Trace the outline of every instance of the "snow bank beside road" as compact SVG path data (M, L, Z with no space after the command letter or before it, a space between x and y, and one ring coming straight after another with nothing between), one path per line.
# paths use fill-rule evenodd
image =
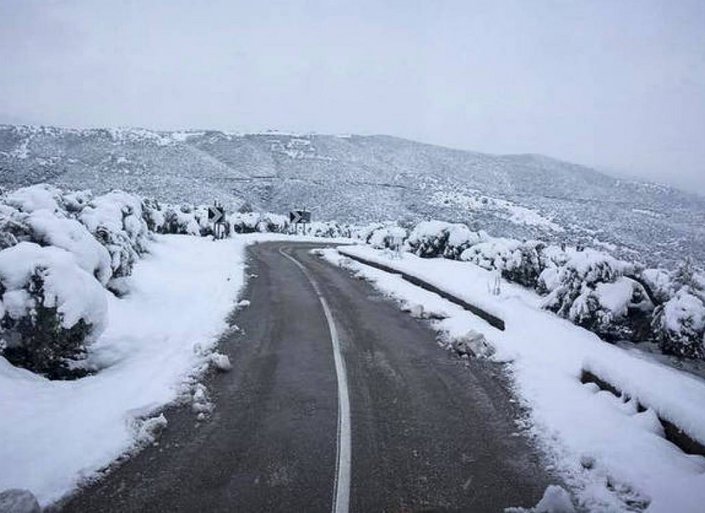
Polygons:
M120 300L108 293L109 326L91 349L89 362L104 368L95 375L73 381L51 381L25 370L11 366L4 358L0 359L0 489L29 488L45 506L73 489L81 480L107 465L134 445L139 421L178 397L179 387L205 360L203 353L193 351L196 343L206 348L215 344L218 334L226 327L225 319L243 285L245 240L235 239L213 242L209 239L183 236L158 236L148 256L136 263L132 276L125 278L128 295Z
M697 440L705 441L705 383L602 342L596 335L540 309L541 298L533 292L503 281L498 295L488 294L488 282L497 276L472 264L438 259L422 259L407 253L390 260L389 254L366 247L348 247L340 251L378 262L425 280L437 287L497 314L505 320L505 331L499 331L456 305L410 284L399 277L346 259L331 250L324 253L329 260L348 266L375 283L378 288L409 305L422 305L425 312L445 319L432 322L451 339L463 338L472 330L482 334L496 347L495 360L511 362L510 369L518 394L530 409L533 434L546 446L579 492L582 504L590 511L627 511L627 504L647 506L649 512L700 512L705 501L705 458L687 455L663 438L655 413L678 424ZM636 399L653 409L638 413L635 400L626 402L590 384L582 385L579 377L587 362L592 369L620 376L619 385Z

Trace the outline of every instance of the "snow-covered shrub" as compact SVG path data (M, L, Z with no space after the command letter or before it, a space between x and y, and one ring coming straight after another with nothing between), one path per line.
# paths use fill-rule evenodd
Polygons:
M26 215L15 208L7 205L2 204L0 207L0 249L10 247L22 240L31 240L31 231L24 221Z
M639 279L648 289L650 295L656 303L660 304L669 300L675 293L675 286L671 277L671 273L663 269L644 269L639 275Z
M307 234L317 237L332 238L348 238L352 236L352 231L349 225L343 224L333 221L328 221L326 222L314 222L310 224L310 230Z
M53 379L71 376L71 363L83 355L88 344L103 331L107 320L107 301L104 289L97 280L78 265L74 256L66 250L56 247L42 247L32 242L21 242L14 246L0 251L0 291L2 298L0 305L0 328L2 353L12 364L45 374Z
M44 209L53 212L59 210L62 199L60 190L53 186L46 184L38 184L19 189L7 195L4 199L5 203L23 212L28 213Z
M489 239L488 235L484 231L476 232L471 230L465 224L449 224L445 229L448 233L448 237L446 241L446 245L443 252L444 257L450 259L459 259L464 251L473 246Z
M567 252L568 260L561 267L547 267L541 274L539 280L539 288L550 292L544 301L544 307L568 319L609 339L622 338L632 338L653 306L643 286L634 280L626 278L624 274L635 274L636 268L633 264L619 260L607 254L591 249Z
M408 236L408 233L406 229L395 225L388 225L376 229L371 232L367 240L368 244L377 249L392 249L397 250L400 245L405 241Z
M143 205L143 217L150 232L159 233L164 233L164 227L166 219L165 216L165 210L162 204L153 199L145 199Z
M351 237L362 241L369 244L371 237L375 231L385 228L387 225L383 223L372 223L367 225L362 226L358 226L352 229Z
M285 233L289 227L289 223L287 217L282 215L268 213L266 214L261 214L260 219L257 225L257 231L260 232ZM329 228L325 227L321 228L325 230Z
M173 234L190 235L201 236L201 227L197 219L194 211L189 207L169 206L164 213L164 221L160 233Z
M238 212L227 217L234 233L250 233L261 232L286 233L289 227L288 219L284 216L270 213Z
M79 215L79 221L87 227L89 231L110 253L113 276L118 277L130 275L134 264L142 253L146 252L149 237L147 224L143 216L143 206L140 198L121 191L113 191L104 195L92 199Z
M25 217L25 222L31 231L31 240L43 246L53 246L64 249L74 255L77 263L82 269L96 277L101 284L106 285L112 275L111 260L109 252L93 237L83 225L74 219L63 218L46 210L38 210Z
M441 256L444 252L449 235L448 228L451 224L439 221L424 221L417 224L411 232L406 242L407 249L418 256L426 258Z
M62 194L61 201L64 209L70 213L76 213L80 212L89 204L93 197L91 191L74 191Z
M655 310L652 325L661 349L664 353L691 358L705 358L705 302L687 287L682 287L672 298Z
M654 307L642 285L632 279L621 276L615 282L607 283L599 283L593 288L585 287L581 293L573 302L569 309L567 317L577 324L598 334L607 340L632 339L648 330L648 323L649 315Z
M260 214L252 212L238 212L229 217L229 221L235 233L254 233L258 231L258 226L260 222Z
M486 239L486 235L482 232L473 232L465 225L432 220L420 222L414 227L405 243L407 250L423 258L443 256L447 258L458 258L463 251L469 247Z
M498 270L505 279L530 287L536 287L540 275L545 266L542 255L542 251L545 246L540 241L532 241L522 242L512 239L494 238L485 242L481 242L472 246L461 253L460 260L471 262L487 270Z

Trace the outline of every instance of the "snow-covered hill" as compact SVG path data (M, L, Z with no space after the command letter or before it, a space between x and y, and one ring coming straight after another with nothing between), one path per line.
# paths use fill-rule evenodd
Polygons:
M95 193L117 188L173 202L207 203L217 199L234 208L247 201L256 209L284 213L294 206L308 206L317 218L350 221L430 217L464 222L495 234L514 237L536 237L605 246L620 254L656 263L672 262L687 254L705 261L705 199L664 186L617 179L589 168L537 155L494 155L449 149L387 136L296 135L279 133L235 134L213 131L158 132L140 129L65 129L49 127L0 126L0 184L10 187L46 182L73 189L91 188Z

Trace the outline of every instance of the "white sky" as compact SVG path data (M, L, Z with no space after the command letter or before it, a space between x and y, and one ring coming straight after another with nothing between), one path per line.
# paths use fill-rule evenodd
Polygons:
M384 133L466 149L498 153L540 153L670 183L705 194L705 0L468 1L214 1L62 1L0 0L0 122L87 126L139 126L158 129L209 128L250 131L274 129L324 133Z

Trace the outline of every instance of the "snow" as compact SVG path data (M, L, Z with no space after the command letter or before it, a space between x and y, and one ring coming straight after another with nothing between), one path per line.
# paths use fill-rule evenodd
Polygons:
M25 221L32 230L35 240L45 245L49 245L64 249L73 254L78 265L84 270L97 278L103 284L107 283L112 274L110 255L106 248L97 241L86 229L82 224L73 219L67 219L58 217L48 210L37 210L28 216Z
M0 489L19 488L31 490L43 506L55 501L72 489L86 476L90 476L139 443L143 443L166 425L160 419L148 421L160 408L176 399L193 374L209 364L203 351L194 351L195 343L206 349L214 346L218 334L226 328L225 319L244 283L244 240L232 239L214 242L209 239L173 235L157 237L150 254L136 264L133 275L126 278L129 294L121 300L109 294L92 277L76 266L70 253L58 248L42 248L30 243L22 243L0 253L0 275L12 260L8 282L20 287L36 262L48 263L53 270L50 288L58 300L68 294L63 285L75 287L60 306L70 313L73 300L85 302L85 293L76 294L75 286L82 287L82 279L64 274L63 264L71 261L73 272L81 272L96 285L107 303L109 324L100 338L91 346L88 362L101 369L98 373L75 381L51 381L25 370L14 367L0 356L0 463Z
M607 309L616 316L623 316L627 314L632 298L636 284L632 279L621 277L614 282L610 283L598 283L595 288L594 292L599 301L600 305Z
M505 509L505 513L575 513L575 509L572 503L569 493L564 489L557 485L549 485L545 491L543 497L536 506L530 509L520 508L509 508Z
M686 512L700 513L705 499L705 458L685 454L662 437L655 422L655 413L677 425L696 440L705 443L705 381L604 342L592 333L541 309L542 298L531 291L503 281L499 295L487 295L487 283L493 274L471 263L434 259L422 259L407 253L392 259L374 248L355 246L323 251L325 258L350 268L371 281L380 290L401 301L403 305L421 304L426 312L442 319L430 321L449 343L480 334L495 348L492 360L506 363L517 394L528 409L530 417L529 430L575 492L582 506L591 511L627 511L627 501L643 501L649 513ZM346 254L359 256L413 275L505 319L506 330L501 332L458 306L407 282L397 275L384 272L344 258ZM580 380L583 369L589 369L630 396L630 401L599 390L594 384L583 385ZM647 407L647 412L638 413L635 400ZM583 463L590 460L589 469Z
M25 290L33 274L38 271L43 279L43 305L49 308L56 307L62 318L62 326L67 329L72 327L81 319L92 325L97 336L105 326L107 315L107 302L104 289L93 277L78 266L72 254L58 247L44 247L28 242L21 242L0 252L0 279L6 290L3 296L5 307L12 317L17 319L33 308L33 301Z
M39 184L19 189L9 194L4 200L5 203L14 207L24 212L30 213L38 210L45 209L53 212L59 209L58 202L60 198L60 191L54 187L46 184Z
M228 356L220 353L215 352L210 355L209 360L213 367L222 372L227 372L232 370L232 365L230 361Z
M36 499L30 491L18 489L13 489L0 492L0 512L5 513L41 513L40 507Z
M463 209L469 212L488 211L494 211L503 218L515 224L540 227L557 232L565 231L560 225L541 215L538 211L518 205L509 201L487 196L477 190L469 189L466 193L455 191L434 192L429 200L430 205L435 205Z
M664 311L664 322L665 328L671 331L676 332L680 331L683 324L687 322L692 329L697 332L703 329L705 325L705 305L699 298L683 289L677 292L675 296L665 304Z

